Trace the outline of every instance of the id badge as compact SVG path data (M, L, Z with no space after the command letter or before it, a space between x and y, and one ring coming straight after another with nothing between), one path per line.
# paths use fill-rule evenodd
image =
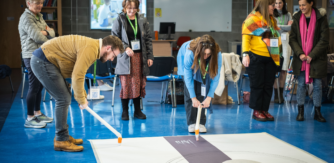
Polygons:
M281 40L287 40L287 36L286 33L283 33L281 36Z
M140 41L138 40L132 40L131 43L132 50L140 50Z
M278 47L278 38L271 38L270 41L270 47Z
M206 96L206 87L203 83L201 86L201 96L207 97Z

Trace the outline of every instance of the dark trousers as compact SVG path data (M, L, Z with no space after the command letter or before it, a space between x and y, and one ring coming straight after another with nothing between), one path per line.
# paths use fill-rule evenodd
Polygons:
M275 75L277 71L277 67L271 57L265 57L257 55L253 53L249 54L250 59L250 63L248 68L246 68L250 81L250 98L249 107L255 110L262 111L268 111L269 109L271 99L273 90L273 86L275 79Z
M33 116L34 115L34 111L39 111L40 109L41 98L42 94L43 86L40 82L36 77L33 72L30 65L30 58L24 58L24 63L27 69L28 73L29 87L26 99L27 107L27 115Z
M197 116L198 108L194 108L192 105L192 100L190 97L189 91L188 90L186 86L184 88L184 104L186 112L187 121L187 125L195 124ZM202 103L205 99L204 100L204 96L201 96L201 83L196 81L194 81L194 87L195 93L197 100L198 100ZM200 121L200 124L204 125L206 124L206 120L205 109L202 109Z

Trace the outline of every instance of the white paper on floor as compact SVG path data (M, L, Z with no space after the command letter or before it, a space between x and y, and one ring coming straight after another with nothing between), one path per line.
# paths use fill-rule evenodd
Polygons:
M231 160L224 162L229 163L240 162L247 163L245 162L278 163L319 163L326 162L305 151L283 141L267 133L254 133L250 134L234 134L212 135L202 135L200 136L231 158ZM116 162L117 163L187 163L188 161L163 137L147 137L145 138L123 138L122 145L118 146L117 139L90 140L97 162L102 163ZM206 163L210 163L209 158ZM195 140L195 136L191 136Z

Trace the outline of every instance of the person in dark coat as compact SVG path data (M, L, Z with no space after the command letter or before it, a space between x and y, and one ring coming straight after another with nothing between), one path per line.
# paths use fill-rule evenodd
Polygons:
M120 77L122 88L120 93L120 97L122 101L123 112L122 115L122 120L129 120L128 105L130 99L133 99L134 107L135 108L134 117L141 119L146 119L146 115L141 111L140 106L140 99L146 95L145 89L146 83L146 76L149 75L149 67L153 65L154 57L152 51L152 38L150 32L149 24L145 18L138 14L139 10L139 6L140 2L137 0L123 0L122 4L123 8L123 12L119 14L119 15L113 23L112 30L112 35L119 37L122 41L125 49L125 53L121 54L117 59L117 63L115 73L119 75L118 70L120 69L121 63L126 63L119 58L126 58L130 57L130 70L128 70L129 73L122 74Z
M294 52L292 65L294 75L297 76L298 83L297 94L298 110L297 121L304 121L304 107L306 92L306 84L310 84L313 83L314 90L313 95L313 100L315 111L314 119L321 122L326 122L325 118L321 114L322 89L322 85L321 78L326 77L327 61L327 57L329 42L329 28L325 9L317 9L316 7L315 0L299 0L300 11L293 16L293 23L291 29L290 40L289 44Z

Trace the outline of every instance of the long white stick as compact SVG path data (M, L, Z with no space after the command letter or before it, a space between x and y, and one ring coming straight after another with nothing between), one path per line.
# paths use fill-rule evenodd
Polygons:
M196 118L195 132L196 141L200 140L199 139L199 126L201 114L202 108L202 104L200 104L198 108L197 119Z
M92 115L97 119L103 124L112 132L118 137L118 143L121 143L122 141L122 135L111 126L97 114L87 106L85 109Z

